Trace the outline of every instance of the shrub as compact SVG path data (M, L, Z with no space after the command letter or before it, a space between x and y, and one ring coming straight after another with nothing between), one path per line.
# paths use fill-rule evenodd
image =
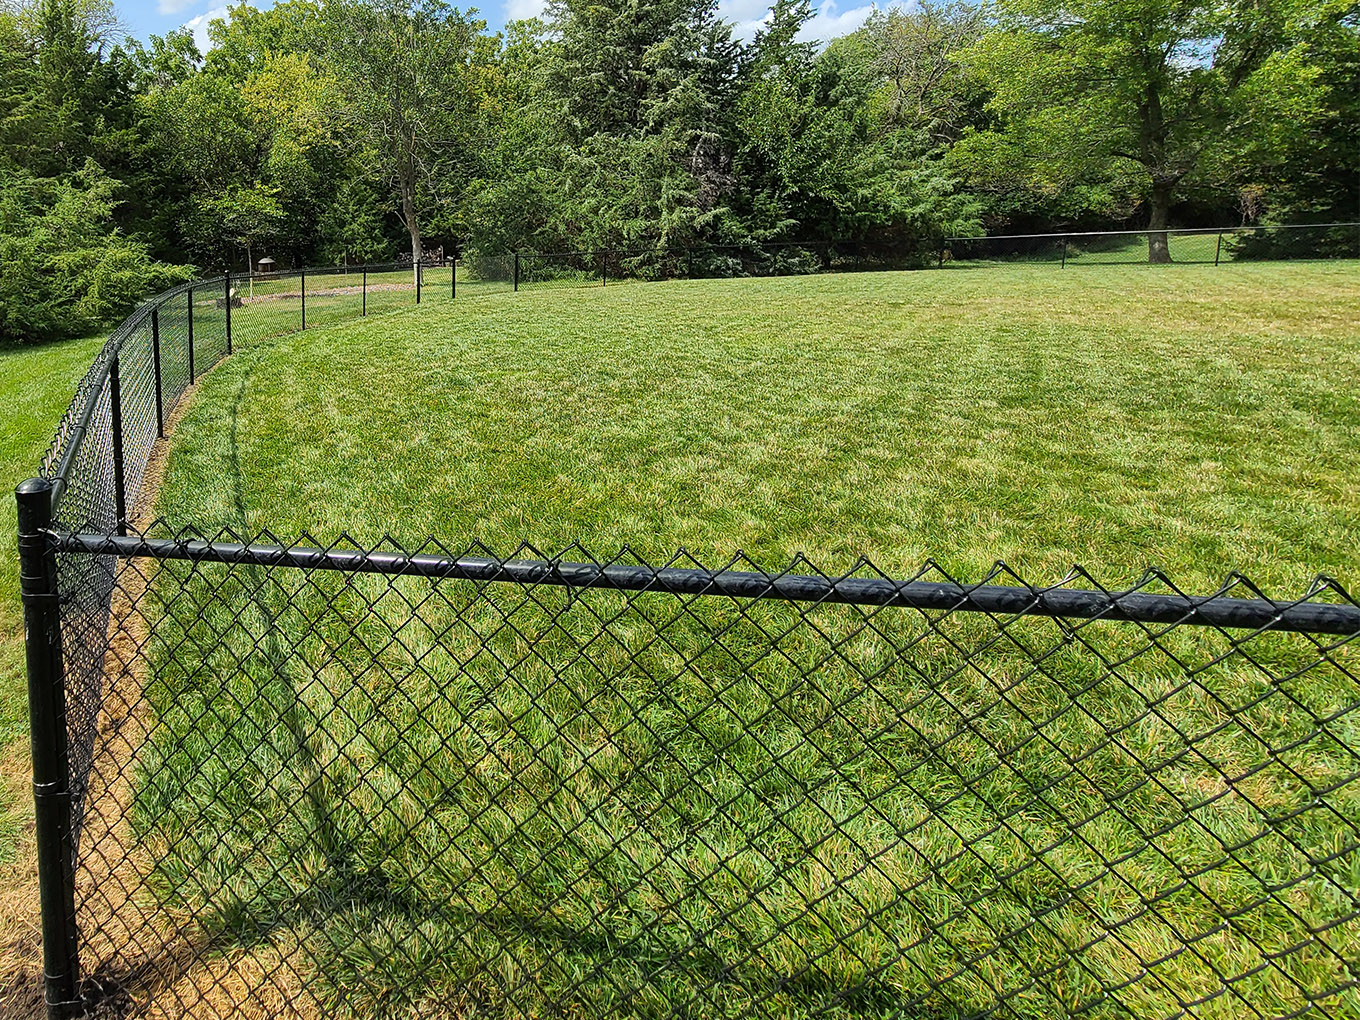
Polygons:
M89 334L130 310L141 297L192 277L192 267L171 265L151 259L146 246L123 235L112 221L116 183L91 159L83 169L65 178L37 178L16 170L0 170L0 327L0 343L36 343Z

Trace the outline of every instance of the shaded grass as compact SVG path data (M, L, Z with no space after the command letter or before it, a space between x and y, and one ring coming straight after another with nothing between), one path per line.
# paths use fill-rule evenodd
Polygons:
M41 1009L38 899L33 850L33 809L23 645L23 619L19 591L13 487L38 472L43 453L80 377L85 373L103 339L84 339L36 347L0 349L0 474L4 480L4 503L0 510L0 1015L26 1016Z
M909 612L584 593L171 564L152 584L145 696L156 720L137 760L136 832L159 864L152 884L166 910L221 946L271 946L305 974L325 1007L367 1015L429 1010L632 1015L958 1015L1004 1000L1017 1015L1167 1015L1192 1000L1200 1017L1287 1013L1317 995L1338 1015L1357 1014L1352 992L1335 993L1356 953L1357 697L1353 648L1322 657L1308 638L1266 634L1235 648L1219 633L1179 630L1153 642L1136 626L928 617ZM866 553L890 573L911 571L930 554L971 579L1002 555L1040 584L1080 559L1113 584L1158 561L1184 586L1204 591L1232 568L1295 591L1319 569L1354 578L1357 396L1343 385L1360 359L1354 266L1269 266L1211 276L1185 269L1055 276L1036 270L699 282L519 295L309 333L246 351L211 376L180 429L159 506L174 526L478 538L508 553L523 539L555 551L576 538L607 555L625 543L655 559L684 544L714 566L740 545L774 566L802 548L830 572Z

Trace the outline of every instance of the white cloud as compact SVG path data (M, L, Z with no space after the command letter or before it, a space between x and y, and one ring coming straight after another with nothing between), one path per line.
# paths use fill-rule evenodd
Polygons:
M166 15L175 14L192 5L195 0L158 0L157 7L158 14Z
M181 27L190 31L200 52L206 53L211 46L208 34L208 25L213 19L225 17L228 9L224 6L219 8L215 8L193 18L186 22Z
M832 39L852 32L859 28L875 9L888 9L900 6L910 6L911 0L901 3L890 0L880 5L874 2L841 10L836 0L825 0L815 11L814 16L800 32L800 38L806 41L817 40L824 43ZM749 41L768 20L769 0L719 0L719 16L734 24L736 37Z
M818 39L825 42L857 30L879 6L875 3L859 6L843 11L839 10L835 0L826 0L817 11L817 15L804 27L799 37L806 39Z
M227 5L214 8L187 21L181 27L190 31L200 52L206 54L211 47L211 43L208 34L208 25L212 20L227 17L228 9ZM178 0L169 0L169 2L178 2Z
M718 16L735 26L736 37L746 40L751 39L755 33L768 19L769 0L720 0L718 7Z
M542 16L546 6L545 0L506 0L504 7L504 17L506 22Z

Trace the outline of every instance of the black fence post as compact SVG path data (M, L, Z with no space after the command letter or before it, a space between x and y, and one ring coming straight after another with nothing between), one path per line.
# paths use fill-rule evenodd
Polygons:
M451 299L456 299L456 276L457 260L455 258L450 261L451 275Z
M224 278L224 284L226 307L225 332L225 348L228 355L232 354L232 334L231 317L232 297L229 271ZM190 319L192 322L192 289L190 290Z
M514 255L513 268L513 290L517 292L519 284L520 270L520 255L517 251Z
M120 371L120 355L115 354L110 365L109 380L110 394L111 431L114 479L114 492L117 528L117 533L121 536L127 534L127 513L125 479L122 402Z
M193 385L196 380L195 353L195 347L192 326L191 324L187 334L187 356L189 380L189 385ZM230 298L228 295L227 303L230 307Z
M423 263L417 261L415 271L415 300L418 306L421 302L421 296L423 272Z
M74 890L75 853L67 735L62 636L60 622L57 555L47 532L51 525L53 482L34 477L16 488L20 577L24 617L35 814L35 825L44 973L44 998L48 1020L59 1020L82 1013Z
M367 271L365 266L362 271L362 296L361 317L366 316L366 283Z
M192 291L190 291L187 310L188 314L187 327L187 339L189 354L189 360L191 383L194 373L194 322L192 298ZM230 308L231 299L228 293L227 300L227 307Z
M1065 269L1065 265L1068 252L1068 238L1065 234L1062 239L1062 252L1060 269L1061 268Z
M1216 252L1215 254L1214 265L1218 267L1220 263L1222 240L1222 233L1220 232L1217 236Z
M601 281L602 287L607 286L607 263L606 252L602 251L600 253L600 261Z
M305 271L300 272L301 315L301 329L306 330L306 302L305 279Z
M155 401L158 438L165 438L162 387L162 372L160 350L159 319L159 307L152 309L151 318L152 340L152 354L155 394ZM192 322L192 303L190 303L190 313Z

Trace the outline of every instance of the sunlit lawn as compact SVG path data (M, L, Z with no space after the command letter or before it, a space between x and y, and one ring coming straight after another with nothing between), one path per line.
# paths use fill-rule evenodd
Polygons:
M0 789L0 870L13 865L13 841L22 817L32 817L31 796L22 765L27 756L27 713L24 671L22 610L20 605L12 489L21 481L38 473L41 458L77 384L103 340L80 340L37 347L0 349L0 473L4 480L4 504L0 508L0 757L17 764L11 783Z
M431 534L504 546L530 542L549 551L576 540L604 554L625 542L653 557L683 546L712 561L741 549L774 566L800 550L836 570L863 554L888 571L911 571L929 556L970 577L1002 558L1038 582L1080 562L1113 582L1155 564L1201 590L1239 569L1268 585L1294 592L1317 572L1352 573L1360 498L1357 369L1360 365L1357 267L1351 264L1085 269L1064 275L1038 266L963 274L914 273L669 283L500 295L454 303L285 338L239 355L209 379L201 402L182 427L162 510L176 522L419 539Z

